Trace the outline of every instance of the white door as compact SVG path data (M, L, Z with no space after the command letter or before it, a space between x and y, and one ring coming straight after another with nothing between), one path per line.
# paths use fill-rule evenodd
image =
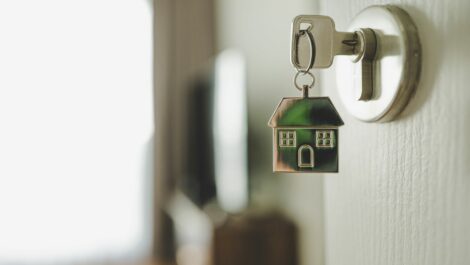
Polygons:
M423 50L423 65L422 78L415 97L402 115L394 122L383 124L367 124L357 121L347 113L336 92L334 66L323 73L322 82L324 94L331 96L346 123L341 129L340 174L325 176L326 263L333 265L383 265L387 264L432 265L459 265L470 264L470 55L470 0L411 0L406 1L393 1L409 13L418 27ZM345 30L353 16L368 6L385 2L368 0L321 0L322 13L333 17L338 30Z

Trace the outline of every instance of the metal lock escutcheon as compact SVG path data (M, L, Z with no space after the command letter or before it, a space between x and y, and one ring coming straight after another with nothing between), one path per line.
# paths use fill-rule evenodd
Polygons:
M292 24L291 63L298 69L304 68L311 60L311 56L314 56L313 68L330 68L337 55L336 64L337 82L339 95L345 107L352 115L360 120L368 122L384 122L393 120L407 105L417 86L420 74L421 62L421 49L417 29L410 16L401 8L391 5L371 6L360 12L352 21L347 32L336 31L334 22L330 17L317 15L300 15L295 18ZM313 37L315 44L315 50L313 55L306 38L296 37L301 30L308 30Z

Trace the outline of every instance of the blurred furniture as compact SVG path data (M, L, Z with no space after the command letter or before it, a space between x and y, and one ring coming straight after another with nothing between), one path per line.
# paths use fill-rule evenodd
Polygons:
M297 228L291 221L279 214L274 213L262 214L234 216L230 217L222 226L215 228L213 244L213 265L219 265L298 265Z

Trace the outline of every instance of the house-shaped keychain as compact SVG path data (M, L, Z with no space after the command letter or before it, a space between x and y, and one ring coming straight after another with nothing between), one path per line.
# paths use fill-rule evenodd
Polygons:
M273 130L273 172L338 172L338 127L344 124L339 114L328 97L313 97L303 96L305 97L283 98L276 109L268 124Z

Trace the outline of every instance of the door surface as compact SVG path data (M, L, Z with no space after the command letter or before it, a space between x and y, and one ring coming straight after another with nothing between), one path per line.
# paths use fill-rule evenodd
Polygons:
M423 52L423 66L421 80L416 94L402 115L394 122L382 124L375 123L369 124L357 121L347 113L336 92L336 76L333 67L323 72L322 81L324 94L331 96L346 123L340 132L342 143L340 150L340 174L325 176L326 264L336 265L419 264L433 265L470 264L470 88L470 16L470 2L466 0L439 1L435 0L383 1L361 0L321 0L322 13L334 18L338 30L345 30L355 14L370 5L392 3L401 7L409 13L418 26Z

